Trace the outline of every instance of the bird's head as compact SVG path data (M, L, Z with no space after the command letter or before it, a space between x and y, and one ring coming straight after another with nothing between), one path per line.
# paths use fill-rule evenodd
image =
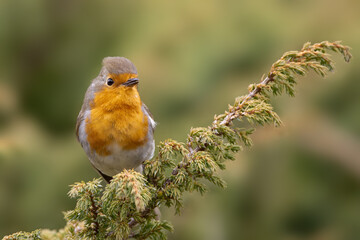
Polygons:
M132 62L126 58L122 57L107 57L103 59L103 66L100 72L98 77L94 79L90 86L88 91L89 95L90 101L97 106L101 106L110 110L121 105L134 105L139 106L141 105L141 101L137 90L137 86L139 82L138 76L136 68Z
M136 68L132 62L126 58L122 57L107 57L103 59L103 66L99 74L100 78L96 79L105 86L112 88L121 87L125 89L128 87L132 87L137 85L139 81L137 77L138 76Z

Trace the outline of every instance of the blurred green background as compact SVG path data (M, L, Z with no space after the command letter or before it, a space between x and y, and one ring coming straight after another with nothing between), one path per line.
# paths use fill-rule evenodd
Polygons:
M191 126L206 126L211 123L214 114L223 112L236 96L246 93L247 85L257 81L285 51L300 49L305 41L340 40L351 46L354 57L349 65L339 56L335 56L336 70L325 80L312 74L300 79L296 98L281 97L274 99L273 103L285 124L283 128L259 127L254 135L254 147L239 154L237 160L228 164L228 169L221 174L228 181L228 188L224 191L210 185L210 192L202 197L197 194L186 195L183 214L175 217L173 209L163 209L163 217L174 223L175 231L168 239L242 239L246 240L279 239L289 240L306 239L315 240L360 239L360 61L360 2L356 0L280 0L238 1L234 0L170 1L162 0L140 1L0 0L0 236L21 230L29 231L38 228L58 229L64 226L62 211L72 209L75 202L67 197L68 186L76 181L91 179L98 176L89 163L74 134L76 118L81 106L84 94L92 78L97 77L104 56L124 56L130 58L137 67L141 78L140 91L143 100L151 110L158 124L156 131L156 143L169 137L183 142Z

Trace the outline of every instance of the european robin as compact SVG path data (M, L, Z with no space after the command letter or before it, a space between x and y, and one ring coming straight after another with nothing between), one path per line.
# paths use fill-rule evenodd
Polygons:
M142 173L142 164L144 161L152 158L154 153L154 139L153 134L155 126L155 122L151 114L145 104L141 101L138 89L139 80L137 70L133 63L129 60L123 57L107 57L103 59L103 65L98 76L92 81L86 92L82 107L77 119L76 130L77 138L88 157L91 163L107 182L110 182L113 176L125 169L134 169Z

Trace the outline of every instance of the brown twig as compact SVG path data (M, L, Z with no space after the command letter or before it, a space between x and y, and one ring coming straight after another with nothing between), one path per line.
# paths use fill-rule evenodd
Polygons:
M243 100L237 107L233 108L231 112L219 123L220 127L222 125L229 126L232 121L240 116L240 115L239 111L243 108L244 104L254 97L254 96L260 92L262 88L266 86L269 82L273 81L273 79L275 75L273 74L269 74L263 81L256 85L256 86ZM215 125L216 127L218 124L218 120L216 119L215 119L212 125L212 129L215 129Z
M89 190L88 192L90 198L91 204L91 206L90 211L93 216L94 220L94 225L93 229L96 237L97 233L98 235L99 229L99 223L97 222L98 212L98 207L97 207L92 194Z

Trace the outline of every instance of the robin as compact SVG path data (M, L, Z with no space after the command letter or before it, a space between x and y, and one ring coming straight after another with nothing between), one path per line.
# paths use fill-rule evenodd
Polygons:
M81 110L77 118L76 131L77 138L93 166L108 183L113 176L125 169L134 169L142 173L142 164L144 161L152 158L154 153L154 139L153 135L155 126L155 122L151 114L145 104L141 101L138 89L139 80L137 70L133 63L125 57L107 57L103 59L103 65L98 76L92 82L86 92Z

